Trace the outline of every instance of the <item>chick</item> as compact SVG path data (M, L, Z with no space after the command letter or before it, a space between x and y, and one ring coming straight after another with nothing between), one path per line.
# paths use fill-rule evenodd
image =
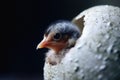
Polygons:
M46 62L52 65L55 65L61 62L61 61L64 57L67 52L73 47L74 47L75 44L77 39L79 38L81 34L79 28L74 24L68 21L58 21L56 22L48 27L49 28L45 31L43 40L38 44L37 49L42 48L47 48L51 49L47 52L46 58Z

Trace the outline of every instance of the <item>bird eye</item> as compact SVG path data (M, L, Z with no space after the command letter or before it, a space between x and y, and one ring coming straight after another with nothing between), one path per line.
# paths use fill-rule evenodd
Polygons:
M56 33L53 38L55 39L53 40L57 40L61 39L62 35L60 33Z

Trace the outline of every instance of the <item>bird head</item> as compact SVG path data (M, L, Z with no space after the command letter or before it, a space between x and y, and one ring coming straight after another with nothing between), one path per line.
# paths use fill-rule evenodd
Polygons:
M45 32L43 40L38 44L37 49L42 48L47 48L51 49L57 53L58 53L64 49L69 48L74 46L76 41L80 36L81 33L80 32L79 28L75 25L72 23L68 21L58 21L56 22L48 27L48 28Z

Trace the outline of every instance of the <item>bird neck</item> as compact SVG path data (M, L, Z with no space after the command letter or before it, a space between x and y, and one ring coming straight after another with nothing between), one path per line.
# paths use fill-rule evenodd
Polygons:
M70 48L64 48L64 49L58 52L55 52L56 55L63 55L63 56L68 52Z

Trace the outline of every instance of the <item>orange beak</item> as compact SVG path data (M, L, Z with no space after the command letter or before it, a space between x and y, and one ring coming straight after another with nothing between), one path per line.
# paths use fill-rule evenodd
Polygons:
M37 45L37 49L44 48L46 48L48 43L46 40L45 36L44 39Z
M44 39L38 44L37 49L44 48L48 48L53 50L57 53L62 50L62 49L66 47L66 43L64 42L56 42L48 40L45 36Z

